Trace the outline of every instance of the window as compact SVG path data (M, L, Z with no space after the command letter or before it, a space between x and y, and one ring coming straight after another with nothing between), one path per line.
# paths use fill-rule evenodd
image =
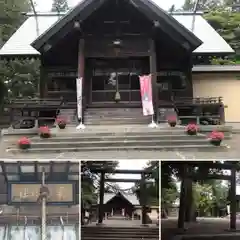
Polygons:
M187 82L186 75L183 73L178 71L174 71L170 72L166 71L168 72L160 72L159 76L157 78L157 82L161 91L176 90L182 90L186 88L187 86Z
M92 89L93 91L100 90L104 90L104 84L106 78L108 78L104 75L96 75L92 77Z
M183 75L177 76L172 76L171 79L172 90L181 90L185 89L187 84L186 80L186 76L182 74Z

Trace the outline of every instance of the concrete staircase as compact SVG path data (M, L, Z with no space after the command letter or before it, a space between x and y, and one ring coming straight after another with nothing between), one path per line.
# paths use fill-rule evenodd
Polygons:
M142 108L89 108L85 111L84 120L86 125L116 125L137 124L149 124L151 121L151 117L147 116L143 116L142 112Z
M46 154L50 153L73 152L108 151L115 151L122 150L126 151L130 150L153 151L153 150L162 151L185 150L196 151L194 150L203 151L219 151L222 149L226 149L223 146L217 147L212 146L207 140L205 135L201 134L197 136L190 136L186 135L184 128L180 127L171 128L163 124L163 126L156 129L149 128L145 125L136 125L100 126L87 126L87 128L83 130L78 130L74 127L68 127L63 130L57 128L52 130L53 137L46 139L42 139L37 136L31 137L31 147L28 151L28 153L41 153ZM19 150L16 145L16 139L12 143L9 139L8 144L8 152L18 153Z
M81 239L84 240L131 240L135 239L138 240L144 240L142 239L155 240L160 239L159 232L159 228L153 227L124 227L96 226L92 226L86 227L82 226L81 229Z

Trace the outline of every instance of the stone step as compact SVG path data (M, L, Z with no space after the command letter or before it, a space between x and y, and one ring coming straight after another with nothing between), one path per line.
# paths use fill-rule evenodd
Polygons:
M74 124L72 123L77 123L76 110L77 109L61 109L58 115L58 117L66 119L69 123Z
M165 146L144 146L138 145L132 146L126 145L128 146L117 146L97 147L93 146L89 147L80 147L82 148L76 147L54 148L54 147L46 149L40 148L33 148L33 147L28 150L23 152L35 154L37 153L42 154L69 152L91 152L95 151L99 152L108 151L178 151L176 150L183 151L196 151L201 152L199 151L205 152L224 151L228 151L228 150L225 146L215 147L209 144L204 144L206 145L187 145L171 146L173 145ZM17 148L8 148L6 151L10 153L16 154L22 151Z
M106 236L106 238L113 237L119 237L120 234L123 237L127 237L125 236L132 237L139 237L143 236L145 237L152 238L152 237L157 235L159 233L156 231L153 232L149 231L129 231L123 230L125 231L120 230L108 231L100 232L91 230L93 231L82 231L82 235L83 237L88 236L95 236L102 237Z
M142 108L113 108L106 107L102 108L88 108L87 107L86 112L93 112L91 113L100 112L142 112Z
M186 134L167 135L157 134L150 134L146 135L142 134L135 134L131 135L125 134L121 134L123 135L110 135L104 136L98 135L100 136L94 135L86 135L67 136L66 137L62 136L58 136L46 139L44 139L37 137L31 138L31 139L34 143L39 142L46 142L51 143L52 141L57 142L63 142L63 141L67 142L71 141L72 142L76 142L85 140L86 141L103 141L101 140L110 141L114 141L135 140L135 141L142 140L164 140L169 141L173 139L176 140L191 140L206 139L206 136L202 135L193 136L189 136Z
M164 135L174 135L179 134L181 135L185 133L185 129L181 127L179 127L173 128L169 127L149 128L148 125L131 125L127 124L129 125L111 126L90 126L84 125L87 127L83 130L76 130L76 126L72 127L74 126L67 125L66 129L62 130L58 129L53 129L51 130L53 135L64 136L70 136L83 135L85 136L93 134L94 135L108 136L111 135L121 135L125 134L132 135L136 134L147 135L153 134Z
M105 120L101 121L103 120L89 121L85 121L85 124L90 125L107 125L105 126L112 125L125 125L126 123L131 124L143 124L147 125L151 122L149 121L139 119L135 119L131 121L127 120L128 121L124 120L113 121L111 120Z
M152 227L150 228L142 226L120 226L116 227L112 226L111 227L103 224L104 225L96 226L83 226L81 227L81 231L99 232L108 232L106 233L115 232L158 232L159 230L159 228L157 227Z
M123 239L128 240L137 239L139 240L139 238L142 240L146 238L147 239L152 240L161 239L157 236L149 238L146 236L133 236L119 237L119 235L117 236L109 236L105 238L103 237L105 236L98 237L100 236L81 236L81 239L90 240L97 240L102 239L102 240L106 239L117 240L121 240Z
M107 239L116 240L120 240L124 239L126 240L139 239L139 237L140 237L141 240L143 239L143 237L139 236L128 236L124 237L120 236L122 237L116 236L110 236L106 238L105 239L103 235L102 237L97 236L93 237L95 236L81 236L81 239L90 240L96 240L103 239L101 240ZM146 235L145 237L144 235L144 240L145 238L151 240L161 239L158 236L150 238L149 239Z
M141 123L149 123L151 120L151 116L143 116L141 108L135 108L131 109L131 108L127 109L123 108L115 108L117 109L111 108L105 108L101 109L89 109L86 111L84 116L85 124L106 124L113 125L132 123L136 123L134 124Z
M103 119L116 119L114 120L121 119L134 119L139 118L149 120L147 119L151 119L151 117L145 117L141 115L136 115L132 114L126 115L118 115L115 114L111 115L84 115L84 119L88 120Z
M135 120L138 118L139 118L139 116L123 116L125 117L121 116L86 116L84 117L85 121L101 120L110 120L115 121L120 120L124 120L128 121ZM149 121L148 120L150 119L151 121L151 118L144 118L140 117L141 120Z
M101 115L106 116L115 115L124 116L137 115L145 117L144 116L142 111L136 111L132 109L133 110L125 111L113 111L109 110L95 111L85 111L84 115L85 114L87 116L99 116Z
M54 140L50 142L32 142L32 148L36 149L41 148L43 149L58 148L60 149L68 147L71 148L82 148L94 146L95 147L113 147L134 146L136 145L141 146L160 146L158 147L170 146L170 145L174 148L176 148L181 145L189 146L194 145L198 145L198 146L202 145L204 146L208 144L210 145L209 141L205 139L200 139L178 140L173 139L169 140L137 140L139 141L133 140L125 140L115 141L117 140L109 141L104 140L100 141L82 141L74 142L76 141L60 142L55 142Z

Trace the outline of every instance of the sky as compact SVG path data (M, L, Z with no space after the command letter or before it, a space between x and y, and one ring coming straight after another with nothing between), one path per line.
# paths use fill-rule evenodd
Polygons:
M184 1L185 0L152 0L155 2L162 8L166 10L167 10L174 4L176 8L180 8L183 5ZM52 5L52 0L35 0L37 6L36 7L37 11L40 12L45 12L50 10ZM81 1L82 0L68 0L69 6L72 7L73 7Z
M146 165L148 161L149 160L118 160L119 164L117 168L117 169L132 170L139 170L143 169ZM136 179L140 179L141 176L138 174L115 174L110 177L112 178L118 178L116 179L123 178ZM116 183L121 187L119 188L125 189L130 188L134 186L134 183Z

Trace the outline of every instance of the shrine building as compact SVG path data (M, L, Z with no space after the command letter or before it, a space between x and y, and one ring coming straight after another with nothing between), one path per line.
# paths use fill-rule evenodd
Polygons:
M2 59L23 58L38 58L41 62L39 89L40 98L53 99L62 99L64 107L70 109L77 109L76 78L83 78L83 120L86 116L85 124L91 124L91 116L108 112L119 111L122 116L127 113L127 117L141 122L142 114L142 107L139 80L139 75L152 74L153 102L156 120L160 121L164 111L169 108L176 108L180 118L200 117L210 115L221 123L228 122L236 122L240 120L240 112L234 110L234 104L239 97L240 83L237 76L240 71L240 66L214 65L210 64L212 57L227 57L235 52L203 17L202 13L166 12L150 0L83 0L75 7L66 13L26 13L26 20L5 44L0 51L0 55Z

